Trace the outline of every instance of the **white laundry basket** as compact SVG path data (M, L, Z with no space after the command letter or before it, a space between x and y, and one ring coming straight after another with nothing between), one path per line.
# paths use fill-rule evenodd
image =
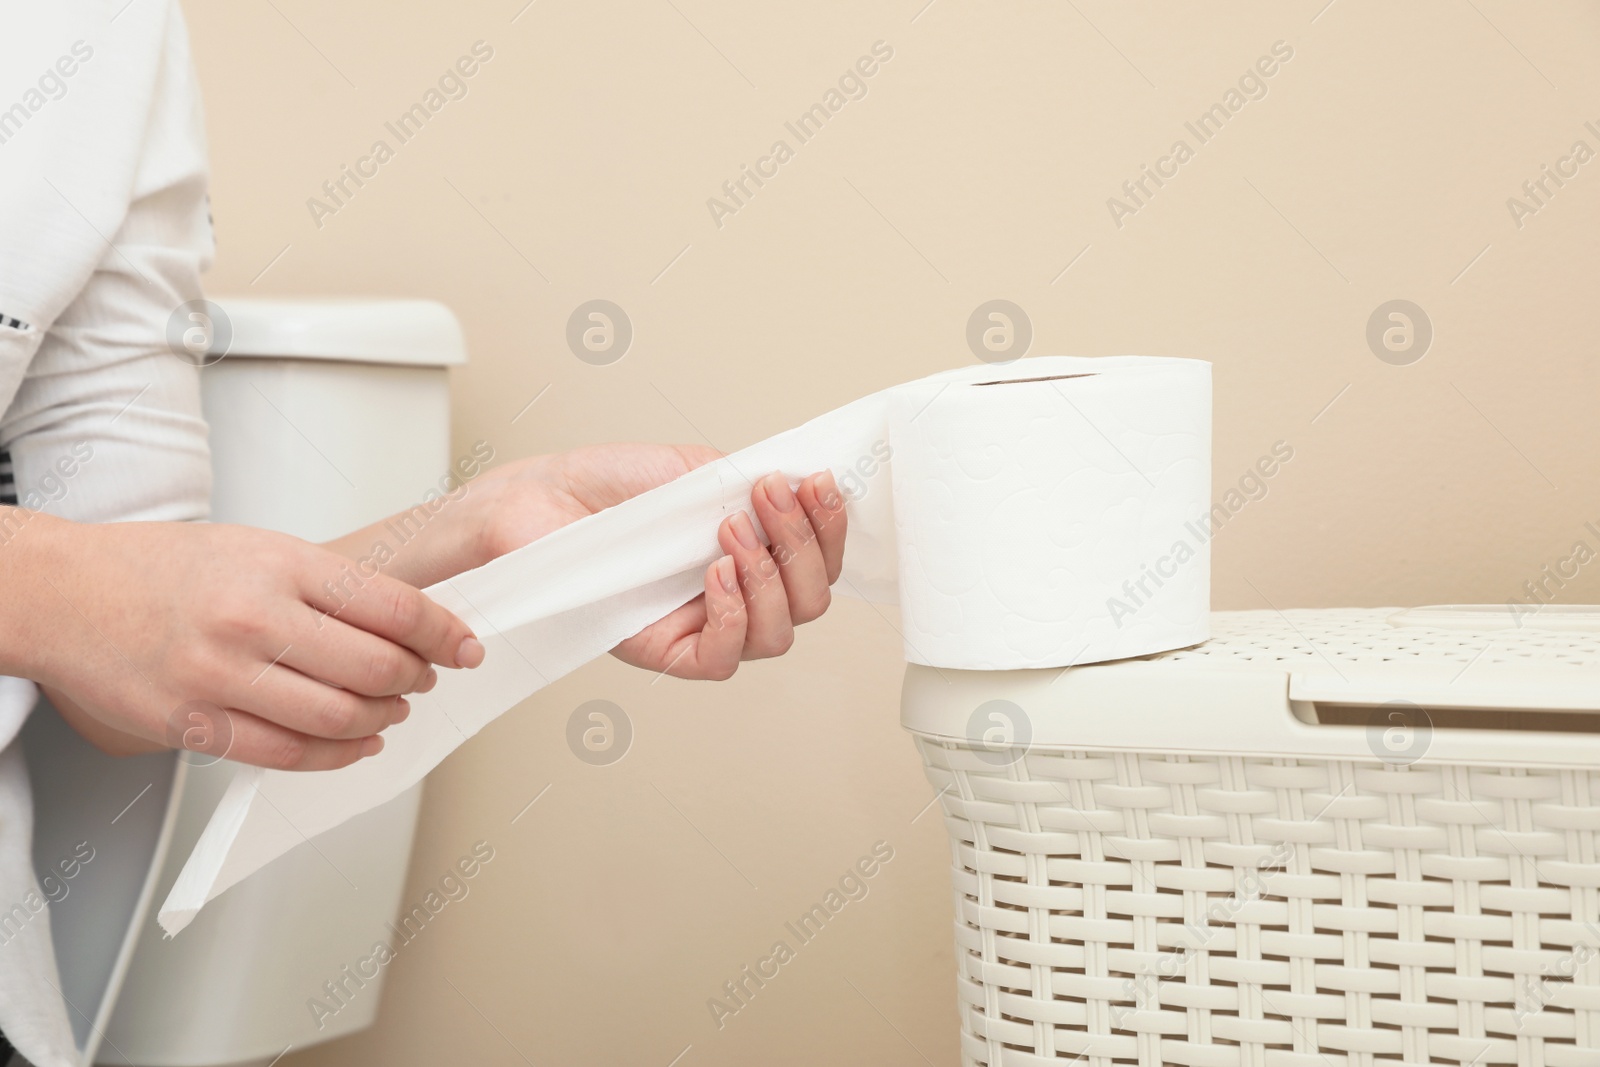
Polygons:
M1220 1067L1362 1067L1373 1064L1600 1066L1600 732L1600 609L1516 615L1496 607L1219 613L1209 642L1188 650L1069 670L986 672L907 668L902 721L914 733L952 838L958 995L963 1064L1002 1067L1127 1064Z

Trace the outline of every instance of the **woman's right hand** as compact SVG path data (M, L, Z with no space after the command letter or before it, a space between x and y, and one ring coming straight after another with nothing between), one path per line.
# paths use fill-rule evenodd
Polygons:
M483 661L484 648L464 623L413 587L381 574L365 576L345 557L286 535L239 526L171 523L77 524L35 513L0 552L20 564L16 550L26 541L25 567L5 567L12 597L25 586L33 595L12 600L31 623L5 635L5 671L38 680L82 734L111 751L128 751L131 746L109 740L122 736L277 769L314 770L342 767L382 749L381 731L410 713L404 694L429 691L438 679L432 666L474 667ZM187 744L186 735L207 738L203 744Z

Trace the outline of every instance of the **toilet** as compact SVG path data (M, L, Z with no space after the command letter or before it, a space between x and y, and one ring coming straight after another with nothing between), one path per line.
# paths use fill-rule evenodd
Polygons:
M24 734L36 797L35 866L94 841L93 878L84 877L51 911L52 933L82 1063L170 1067L259 1065L372 1025L382 994L384 971L358 973L400 911L422 786L303 845L212 902L178 938L164 939L154 917L235 769L194 753L166 752L120 760L101 755L51 714L35 714ZM431 301L217 298L212 350L200 372L214 466L212 521L258 526L321 542L437 496L451 463L448 368L466 360L461 327L447 307Z

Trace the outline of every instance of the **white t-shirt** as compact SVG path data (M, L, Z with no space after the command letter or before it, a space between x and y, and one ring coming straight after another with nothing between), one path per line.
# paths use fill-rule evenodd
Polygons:
M0 410L0 447L12 455L17 497L23 504L79 521L205 519L210 492L209 457L199 401L198 371L168 349L168 322L175 309L200 295L199 275L213 254L204 133L185 24L175 0L0 0ZM45 919L41 915L0 948L0 1030L37 1067L68 1067L77 1060ZM32 808L25 767L13 740L38 696L32 684L0 678L0 910L39 892L31 864Z

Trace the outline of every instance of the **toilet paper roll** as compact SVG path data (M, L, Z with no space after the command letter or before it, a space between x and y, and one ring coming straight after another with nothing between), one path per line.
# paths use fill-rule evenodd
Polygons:
M893 511L906 659L914 663L966 669L1012 669L1104 661L1192 643L1205 637L1209 608L1209 568L1204 545L1181 549L1184 523L1209 507L1210 365L1181 359L1073 360L1049 376L1026 363L1027 371L949 384L915 383L891 400Z
M832 469L848 504L849 530L839 592L900 606L906 659L936 667L991 669L1058 667L1170 650L1206 639L1209 613L1209 547L1191 524L1210 508L1210 365L1193 359L1048 357L947 372L870 395L565 528L426 592L473 627L488 651L477 670L442 672L434 691L411 696L412 715L387 731L384 752L340 770L305 774L240 767L160 911L159 922L170 935L182 930L205 903L286 851L403 792L495 717L700 594L704 569L721 555L715 532L726 515L748 508L753 481L777 469L795 480L815 470Z

